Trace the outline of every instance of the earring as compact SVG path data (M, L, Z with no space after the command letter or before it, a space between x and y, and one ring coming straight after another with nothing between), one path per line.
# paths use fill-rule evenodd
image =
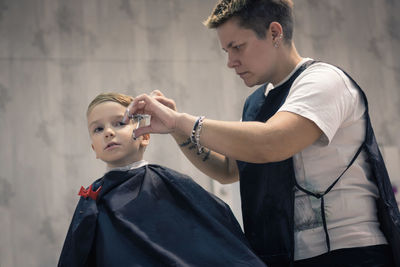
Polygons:
M274 45L275 48L279 48L279 43L277 42L275 42Z

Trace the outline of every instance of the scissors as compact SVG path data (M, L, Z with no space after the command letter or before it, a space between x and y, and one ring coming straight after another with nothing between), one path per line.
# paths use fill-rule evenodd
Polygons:
M144 119L146 123L146 126L151 116L147 114L134 114L133 116L133 114L129 116L129 119L134 120L136 119L137 120L137 124L135 129L134 129L132 133L132 137L135 141L136 139L134 132L136 130L140 127L140 121Z

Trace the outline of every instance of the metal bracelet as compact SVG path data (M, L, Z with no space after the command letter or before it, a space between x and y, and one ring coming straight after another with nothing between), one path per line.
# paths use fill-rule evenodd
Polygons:
M206 116L201 116L199 120L198 126L195 133L195 137L196 145L198 150L197 154L200 154L204 152L204 148L200 143L200 136L202 127L205 117Z
M196 120L191 133L190 139L193 144L197 145L196 141L196 137L195 137L198 125L199 125L199 122L201 118L201 116L199 116Z

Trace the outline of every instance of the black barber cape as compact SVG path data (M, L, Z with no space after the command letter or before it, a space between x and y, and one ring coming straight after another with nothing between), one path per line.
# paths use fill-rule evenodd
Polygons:
M240 186L242 205L243 219L245 234L256 254L269 266L292 266L294 258L294 189L299 187L296 181L292 158L283 161L261 164L256 164L239 161L237 162L240 174ZM368 112L368 103L365 94L355 81L344 71L356 86L363 98L366 108L365 114L366 120L366 135L363 143L353 159L354 161L361 151L365 151L369 165L379 191L379 197L377 201L378 217L382 231L386 237L392 250L396 266L400 266L400 215L386 168L375 138ZM287 81L269 92L266 98L264 94L266 85L262 86L247 98L243 111L242 121L257 121L264 122L274 115L284 103L294 81L305 69L317 61L308 61L301 66ZM326 228L327 238L327 245L329 251L329 232ZM328 193L335 183L334 183L324 192ZM321 194L318 198L324 197ZM352 162L347 165L351 166Z
M93 183L92 188L94 192L101 186L97 200L81 197L75 211L61 254L58 266L74 267L85 266L105 266L110 267L147 266L266 266L251 250L242 231L228 205L203 189L187 176L157 165L148 165L128 171L111 171Z

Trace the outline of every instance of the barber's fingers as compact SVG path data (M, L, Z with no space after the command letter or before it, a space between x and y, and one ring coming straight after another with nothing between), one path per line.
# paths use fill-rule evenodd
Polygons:
M144 127L139 127L139 128L134 130L132 134L133 138L137 138L145 134L149 134L154 132L151 127L152 126L142 126Z
M163 96L158 96L154 97L156 100L165 106L166 106L171 109L175 111L177 111L176 104L174 100L167 98Z
M163 110L162 105L174 111L177 111L175 102L171 99L167 98L158 90L154 90L151 94L153 94L153 96L145 94L140 95L134 98L133 100L127 108L122 122L127 123L130 116L139 113L141 113L153 115L153 111Z
M164 96L164 94L159 90L153 90L150 94L150 96L154 97L159 96Z
M165 106L166 106L171 109L175 111L177 111L176 104L174 100L166 97L165 96L160 90L153 90L150 94L151 98L152 97Z
M150 102L154 101L156 102L153 98L145 94L143 94L139 96L133 99L133 100L129 105L126 110L124 115L123 122L126 123L128 122L130 116L137 113L139 111L144 109L146 105L152 103Z
M126 110L123 118L123 122L126 123L128 122L129 117L131 114L131 110L133 106L133 100L128 106Z

